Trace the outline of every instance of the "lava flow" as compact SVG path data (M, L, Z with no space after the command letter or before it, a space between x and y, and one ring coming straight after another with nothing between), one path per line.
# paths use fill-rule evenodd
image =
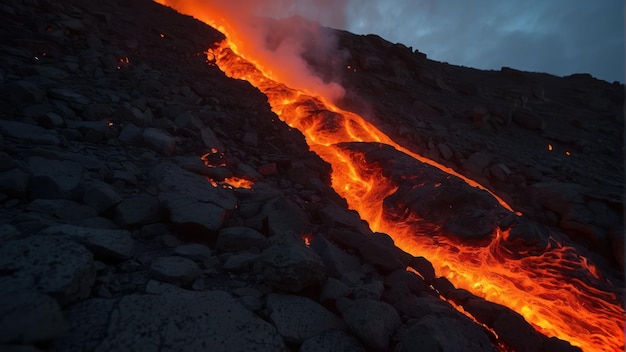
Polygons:
M193 16L217 28L228 37L218 48L210 49L208 55L228 76L249 81L266 95L273 111L285 122L303 133L311 149L332 165L332 186L369 224L372 230L390 234L399 247L412 254L426 257L433 264L439 275L447 277L456 287L463 288L490 301L507 306L520 314L546 336L555 336L587 351L614 351L624 349L624 310L610 283L603 279L597 268L573 248L561 244L551 237L540 252L525 253L512 251L503 244L509 236L508 230L495 229L485 246L468 245L443 234L438 226L424 226L423 222L412 213L392 214L386 211L384 202L400 188L399 182L391 177L375 162L369 162L366 153L352 146L356 141L390 146L418 162L427 163L463 180L473 187L480 187L477 183L458 174L399 145L359 115L338 108L330 101L328 91L321 94L311 89L295 89L276 72L282 70L280 60L257 59L254 54L259 45L225 17L224 13L201 2L166 0L156 1ZM514 215L506 203L498 199L504 211Z

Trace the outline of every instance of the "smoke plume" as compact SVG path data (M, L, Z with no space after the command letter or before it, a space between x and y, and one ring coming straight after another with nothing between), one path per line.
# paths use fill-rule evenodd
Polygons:
M320 61L334 60L340 62L344 55L337 50L336 38L321 26L327 26L335 28L343 28L346 24L346 9L348 0L323 0L314 2L302 0L271 0L267 1L245 0L155 0L160 3L174 8L181 12L192 16L215 27L226 34L238 53L248 59L254 58L253 62L272 78L294 88L321 95L325 98L335 100L343 96L344 90L339 83L325 81L316 74L303 57L305 53L310 58Z

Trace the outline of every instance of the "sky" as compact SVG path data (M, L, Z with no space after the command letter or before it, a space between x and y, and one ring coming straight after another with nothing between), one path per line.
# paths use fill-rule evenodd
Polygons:
M612 82L624 82L625 51L624 46L624 1L620 0L384 0L347 0L344 23L328 23L357 34L376 34L392 42L399 42L428 55L430 59L476 68L498 70L504 66L526 71L544 72L560 76L565 76L576 73L588 73L597 78Z
M504 66L526 71L543 72L563 76L579 73L586 73L609 82L625 82L624 11L624 0L262 0L155 0L162 3L175 4L179 7L190 6L192 14L198 17L200 9L204 9L208 18L222 18L248 34L272 36L273 34L255 26L254 16L283 18L300 15L329 27L344 29L357 34L376 34L391 42L398 42L426 54L430 59L480 69L498 70ZM287 59L299 54L297 50L288 54ZM277 52L267 56L275 61Z

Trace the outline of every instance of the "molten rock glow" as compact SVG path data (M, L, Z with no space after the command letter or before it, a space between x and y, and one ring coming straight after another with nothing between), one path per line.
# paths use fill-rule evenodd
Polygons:
M304 133L310 148L333 166L332 185L374 230L390 234L398 246L414 255L428 257L440 275L445 276L458 287L515 310L544 334L560 338L589 351L614 351L624 348L623 309L612 286L595 266L562 241L564 237L537 229L522 217L518 217L507 204L484 190L474 189L478 184L399 145L360 116L340 109L330 102L344 91L338 84L314 76L302 56L302 38L318 49L317 53L340 64L341 53L334 52L334 41L316 35L322 29L298 18L282 21L263 20L254 17L257 4L266 2L248 1L249 7L232 8L231 2L157 0L217 28L227 35L227 41L217 48L210 49L208 54L227 75L248 81L266 94L273 110L283 121ZM454 217L466 217L461 222L439 217L440 212L433 212L433 208L458 207ZM525 247L526 230L538 239L532 246ZM479 235L470 242L464 241L463 231ZM449 189L461 184L462 189L457 195ZM439 175L440 179L427 178L423 175ZM517 223L516 227L509 229L506 224Z

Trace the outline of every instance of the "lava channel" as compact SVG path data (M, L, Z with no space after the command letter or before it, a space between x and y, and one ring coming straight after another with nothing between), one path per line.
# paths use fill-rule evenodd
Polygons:
M303 133L311 149L332 165L332 186L369 224L372 230L389 234L400 248L416 256L424 256L433 264L438 274L447 278L456 286L488 300L506 306L519 313L539 331L548 336L555 336L587 351L615 351L624 349L624 311L616 289L586 257L580 256L564 235L546 230L513 212L510 206L477 183L398 144L359 115L338 108L328 98L328 92L290 88L287 81L278 81L281 61L256 60L255 52L260 45L244 31L238 31L237 21L204 2L156 0L160 3L197 18L221 31L228 37L221 45L208 51L208 55L228 76L248 81L266 95L273 111L287 124Z

